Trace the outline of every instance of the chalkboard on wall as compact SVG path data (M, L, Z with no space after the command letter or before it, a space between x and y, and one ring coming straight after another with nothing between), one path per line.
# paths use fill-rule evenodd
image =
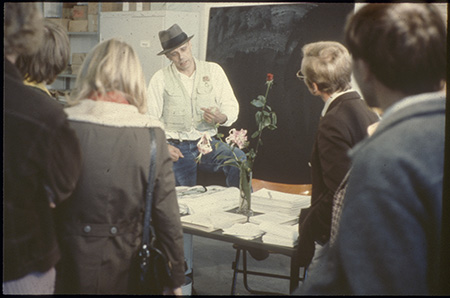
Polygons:
M346 3L300 3L294 4L210 8L210 17L206 60L216 62L222 66L230 81L240 105L239 119L231 126L237 129L248 129L249 139L255 142L250 136L256 129L255 114L256 108L250 104L251 100L264 93L266 89L265 82L267 73L274 73L274 84L268 98L268 103L277 114L278 120L277 129L273 131L267 130L263 131L263 145L260 149L255 164L253 177L276 182L311 184L309 161L321 111L324 104L321 98L312 96L303 83L297 79L295 74L300 68L302 57L301 48L307 43L325 40L343 42L343 30L347 15L354 10L354 4ZM222 128L219 130L227 136L229 128Z

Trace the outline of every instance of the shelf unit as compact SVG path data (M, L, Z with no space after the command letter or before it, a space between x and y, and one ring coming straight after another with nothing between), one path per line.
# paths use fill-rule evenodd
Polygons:
M70 55L69 64L66 70L58 76L56 80L52 84L47 87L50 89L57 90L61 92L68 92L72 89L76 79L77 75L71 73L72 57L72 53L87 53L93 48L100 42L100 17L102 9L101 3L97 3L98 7L97 18L97 32L68 32L70 43ZM78 5L83 5L84 1Z

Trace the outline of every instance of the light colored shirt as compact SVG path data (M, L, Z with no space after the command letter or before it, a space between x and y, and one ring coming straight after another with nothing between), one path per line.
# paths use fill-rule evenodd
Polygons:
M333 94L329 97L325 103L324 107L321 113L322 118L326 113L329 107L334 100L340 96L346 93L352 92L356 92L355 91L354 89L350 89L345 91L339 92L337 92Z
M220 125L228 127L232 125L237 119L239 112L239 105L232 88L224 71L218 64L213 63L211 70L211 82L214 82L215 93L218 99L217 103L221 112L227 116L227 121ZM155 73L150 81L148 88L148 113L150 116L162 121L162 115L164 102L163 97L165 87L164 74L162 69ZM171 131L165 130L167 139L192 140L196 140L200 138L204 132L201 132L192 127L191 131L187 132ZM172 63L169 67L174 68L175 72L180 78L188 94L192 94L194 86L195 72L189 77L176 70L176 66ZM208 131L211 137L217 134L217 129Z

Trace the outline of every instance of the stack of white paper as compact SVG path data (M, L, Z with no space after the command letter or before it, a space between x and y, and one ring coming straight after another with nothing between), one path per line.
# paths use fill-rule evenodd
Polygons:
M189 189L185 187L177 187L178 202L180 207L180 214L192 214L210 212L226 211L237 207L239 203L239 189L234 187L210 186L207 187L207 191L205 192L201 185Z
M310 206L310 196L291 194L276 191L268 190L264 188L252 194L251 208L255 212L268 213L275 212L283 214L290 216L299 216L301 208L306 208Z
M274 225L267 223L261 223L259 226L260 229L265 232L262 238L262 242L272 244L284 246L293 247L295 246L298 240L298 225Z
M287 215L282 213L276 212L271 212L269 213L261 214L250 217L250 222L258 224L264 223L268 223L272 225L289 224L294 224L298 223L299 216L297 215Z
M265 232L260 229L258 225L250 223L239 224L238 222L238 224L234 224L231 228L223 229L223 234L231 235L237 237L248 240L256 239L262 235Z
M204 213L197 213L192 215L182 216L181 221L184 226L192 227L198 229L210 232L211 231L228 228L232 226L236 223L242 223L246 222L247 218L246 216L240 214L228 212L216 212L214 213L206 212Z

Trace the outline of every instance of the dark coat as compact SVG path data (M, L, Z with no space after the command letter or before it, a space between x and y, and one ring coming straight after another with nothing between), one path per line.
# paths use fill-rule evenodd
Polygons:
M49 206L51 201L57 204L69 197L75 187L81 168L81 156L78 141L74 132L70 129L67 117L62 108L57 102L49 100L48 96L33 88L24 85L22 76L14 65L5 59L4 94L4 195L3 201L4 215L3 229L4 260L4 272L3 281L16 280L32 272L44 272L55 266L60 256L56 238L52 211Z
M326 243L330 236L333 196L345 175L350 168L351 161L348 155L348 151L367 136L367 127L380 119L365 103L357 92L348 92L335 99L330 105L325 115L320 120L315 142L313 148L311 159L312 187L311 207L301 211L298 248L301 263L304 267L310 262L314 254L315 241L322 244Z
M73 196L62 205L58 212L59 232L63 257L57 268L57 293L110 294L122 294L127 292L131 262L141 243L145 202L145 192L148 182L150 158L150 140L149 127L138 120L148 121L150 126L150 117L138 113L136 106L107 102L98 102L90 100L83 100L81 105L66 109L72 126L78 135L84 158L81 177ZM171 159L168 152L164 131L160 128L155 128L157 148L153 217L158 243L172 265L173 287L181 286L184 282L184 265L183 238ZM100 111L100 115L95 115L89 119L82 117L89 116L87 111ZM88 107L83 111L83 105Z

